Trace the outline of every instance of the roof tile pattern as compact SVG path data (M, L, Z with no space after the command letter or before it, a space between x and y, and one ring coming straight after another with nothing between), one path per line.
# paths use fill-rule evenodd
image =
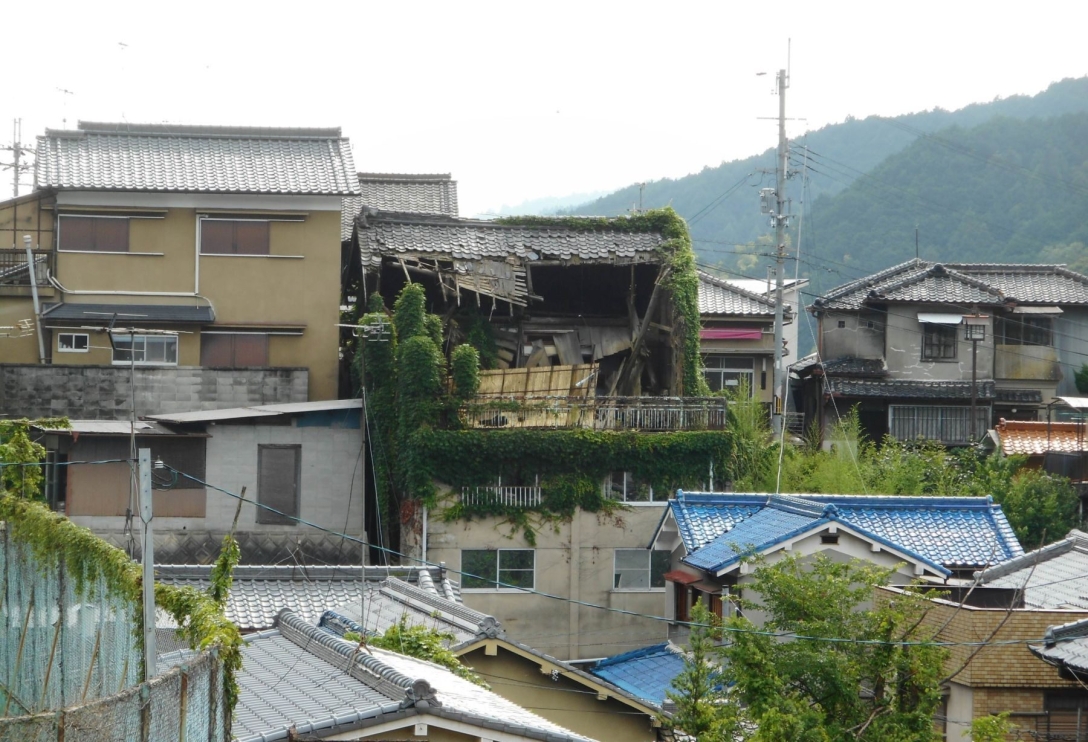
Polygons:
M590 673L627 691L640 698L661 706L667 698L666 691L675 691L671 683L684 669L684 657L678 648L667 642L610 657L599 661L589 668Z
M550 259L631 262L650 262L657 259L655 251L662 242L662 236L654 233L608 231L579 231L571 229L507 226L484 221L400 214L380 213L366 216L367 228L360 230L359 241L363 266L379 266L383 257L418 256L470 261L483 259L504 260L511 258L527 261Z
M966 381L883 380L829 376L827 380L831 392L837 396L850 397L871 397L897 399L970 400L972 384ZM981 400L992 400L996 397L994 381L984 380L977 383L977 398Z
M1073 422L1003 421L997 425L995 429L999 436L1002 451L1006 456L1014 455L1043 456L1049 451L1066 452L1088 452L1088 425Z
M902 302L999 304L1007 301L1037 305L1088 304L1088 277L1070 270L1062 265L1022 264L942 264L914 259L832 289L813 303L816 309L859 309L869 302L896 301Z
M37 188L97 190L347 196L360 193L348 140L342 137L339 129L271 129L232 127L203 127L127 124L101 124L80 122L78 131L49 131L38 139L36 179Z
M1088 610L1088 534L1074 530L1065 539L1007 561L984 571L979 576L982 584L993 587L1023 590L1025 605L1032 608L1045 609L1075 609Z
M680 492L677 498L669 501L669 514L676 522L688 554L683 561L705 570L718 570L736 561L735 545L767 548L832 519L930 563L949 569L986 566L1024 554L1001 508L988 498L816 495L701 494Z
M358 178L361 194L344 199L341 214L342 242L350 239L355 218L364 206L385 211L458 216L457 183L448 175L418 175L396 174L359 173Z
M698 299L700 315L773 315L775 307L774 302L761 295L755 294L703 272L699 272Z
M1049 663L1081 675L1088 674L1088 618L1057 626L1052 626L1047 631L1045 644L1041 646L1029 646L1032 653Z

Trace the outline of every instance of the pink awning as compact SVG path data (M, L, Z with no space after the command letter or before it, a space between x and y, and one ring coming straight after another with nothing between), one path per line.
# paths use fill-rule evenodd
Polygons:
M731 329L714 328L710 329L700 329L700 339L721 340L760 340L763 332L759 329Z

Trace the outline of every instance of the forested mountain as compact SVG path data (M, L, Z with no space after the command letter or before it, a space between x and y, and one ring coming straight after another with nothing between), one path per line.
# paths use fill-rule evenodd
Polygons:
M811 205L819 196L834 196L891 156L902 152L922 136L951 128L970 129L999 117L1023 120L1088 112L1088 77L1060 81L1036 96L1016 96L983 104L974 104L954 112L935 110L892 118L870 117L829 125L791 142L791 167L800 170L807 161L809 175L804 180L805 198ZM767 219L759 214L758 188L773 186L774 176L760 174L759 169L773 171L775 164L773 148L760 155L707 168L696 174L677 179L664 179L647 183L642 197L645 208L670 205L688 220L701 260L740 272L763 276L762 255L770 246L759 238L770 232ZM944 214L972 201L953 193L948 185L934 184L939 189L930 200L939 205L924 211L916 202L908 234L896 232L893 238L913 255L913 224L918 221L925 243L935 249L937 244L929 239L938 213ZM639 199L639 187L634 185L562 213L612 215L626 213ZM857 183L873 190L873 198L862 206L870 211L894 199L895 187L864 179ZM799 214L803 179L795 175L789 183L788 194L794 203L793 212ZM993 174L1005 178L1013 177L1014 172L995 166ZM813 211L811 221L820 226L819 211ZM863 252L854 248L851 254L856 261ZM885 240L892 236L891 230L879 233ZM837 216L850 219L846 211L836 211ZM1020 153L1011 162L1020 163ZM1042 161L1031 166L1046 167Z

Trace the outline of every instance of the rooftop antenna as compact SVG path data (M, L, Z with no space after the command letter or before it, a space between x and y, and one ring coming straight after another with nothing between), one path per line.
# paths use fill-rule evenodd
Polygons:
M920 225L916 224L915 233L915 242L916 260L920 258L919 251L919 226Z
M62 128L66 128L67 122L67 96L74 96L76 92L59 87L55 90L62 94Z

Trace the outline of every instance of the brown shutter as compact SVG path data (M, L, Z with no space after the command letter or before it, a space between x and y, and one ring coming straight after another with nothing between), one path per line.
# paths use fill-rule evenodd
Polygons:
M234 336L227 334L201 334L201 365L205 367L218 368L233 367L233 360L232 341Z
M268 335L257 334L251 335L240 334L234 336L234 367L238 368L253 367L268 367Z
M296 445L286 446L263 445L258 447L258 502L282 512L288 516L299 516L299 479L301 446ZM260 507L257 517L257 522L263 524L277 524L294 525L296 520Z
M204 219L200 221L201 227L201 253L210 254L234 254L233 244L234 240L234 222Z
M94 220L96 224L96 247L97 251L120 252L129 252L129 220L120 218L99 218Z
M269 222L258 222L240 221L235 223L236 254L257 255L269 255Z
M60 249L65 250L95 250L95 219L87 217L66 217L61 217L60 226Z

